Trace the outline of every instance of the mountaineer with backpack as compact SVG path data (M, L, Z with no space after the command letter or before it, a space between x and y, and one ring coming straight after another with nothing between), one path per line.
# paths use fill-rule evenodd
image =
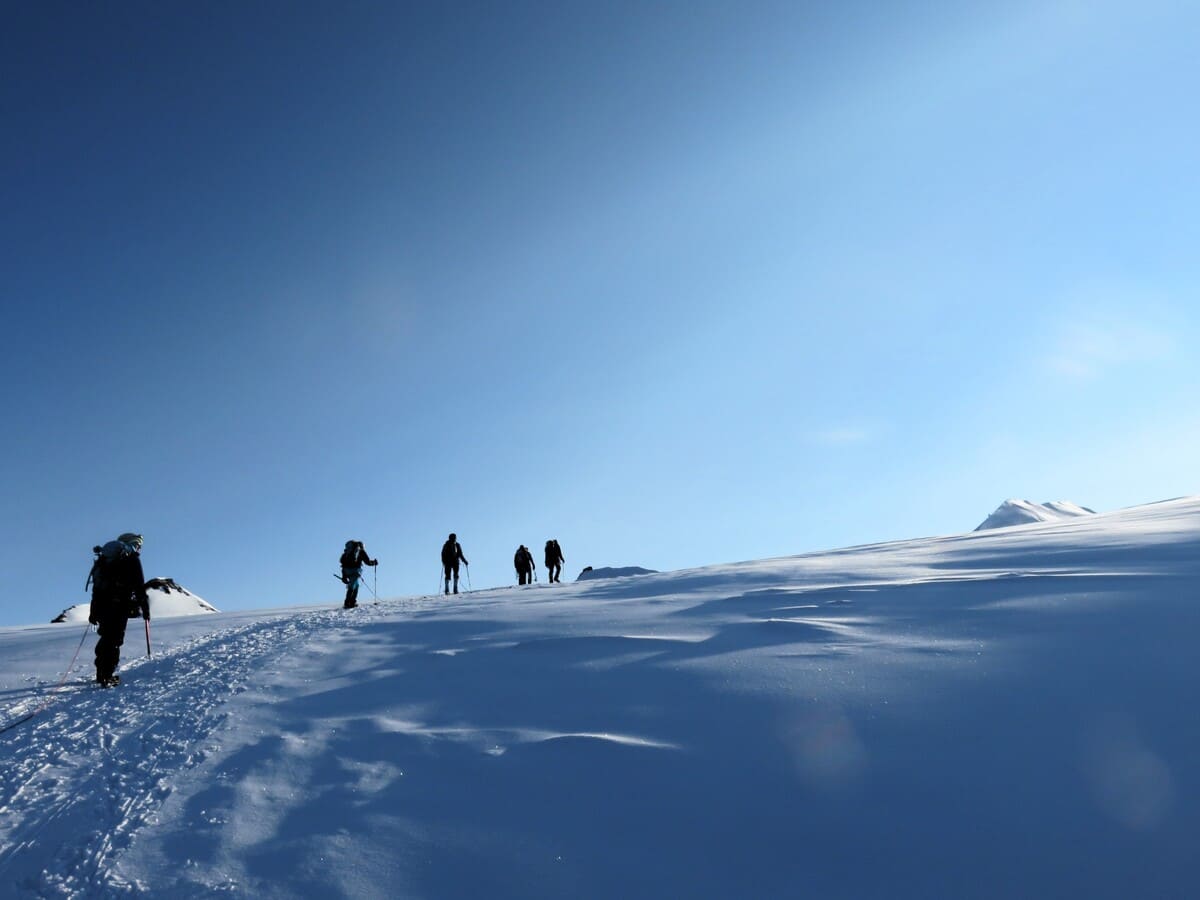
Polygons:
M562 551L556 539L551 539L546 542L545 549L545 563L549 583L560 583L560 577L562 565L565 561Z
M362 542L353 540L348 540L345 545L344 550L339 560L341 568L341 579L347 587L343 609L350 609L356 607L363 565L374 567L378 564L377 560L369 557Z
M455 532L450 534L441 551L441 559L444 571L444 585L446 594L451 593L451 579L453 575L453 593L458 594L459 572L459 561L469 567L469 563L463 554L461 546L457 541Z
M95 650L96 682L105 687L115 686L120 680L116 672L129 618L140 615L147 623L150 619L149 603L140 556L143 539L141 535L124 532L115 540L93 548L96 557L89 577L92 593L88 622L97 627L99 637Z
M533 555L525 545L520 545L514 556L514 565L517 573L519 585L523 585L533 582L534 578L535 565Z

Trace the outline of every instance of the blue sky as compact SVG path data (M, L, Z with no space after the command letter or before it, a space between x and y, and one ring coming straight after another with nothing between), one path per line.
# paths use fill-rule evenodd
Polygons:
M26 4L12 12L0 41L1 242L6 339L0 362L6 412L0 625L42 621L80 599L93 545L129 529L146 534L145 565L227 609L339 600L331 574L345 539L360 538L380 560L381 594L429 593L437 584L441 540L458 531L477 587L511 582L513 549L560 539L571 578L586 564L676 568L972 528L1006 497L1064 498L1102 510L1195 492L1197 283L1197 10L1153 2L870 3Z

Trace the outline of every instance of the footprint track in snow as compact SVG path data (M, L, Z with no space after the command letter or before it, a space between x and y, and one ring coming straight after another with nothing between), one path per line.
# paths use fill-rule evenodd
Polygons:
M88 689L69 693L35 719L0 738L0 882L13 885L18 896L108 897L139 892L136 886L112 878L110 863L133 839L171 793L174 775L200 764L206 758L205 741L226 719L225 701L246 689L254 674L317 631L326 630L343 618L341 611L320 610L216 632L188 642L161 655L123 667L129 678L115 690Z

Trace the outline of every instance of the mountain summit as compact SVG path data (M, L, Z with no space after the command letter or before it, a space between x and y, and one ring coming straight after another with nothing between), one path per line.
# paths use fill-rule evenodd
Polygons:
M1041 504L1022 499L1007 499L974 530L979 531L1021 525L1056 521L1094 514L1095 511L1067 501L1052 501Z
M218 609L179 585L170 578L153 578L146 582L147 593L150 601L151 615L154 619L176 617L218 612ZM55 623L81 624L87 621L90 607L90 602L84 602L67 608L51 621Z

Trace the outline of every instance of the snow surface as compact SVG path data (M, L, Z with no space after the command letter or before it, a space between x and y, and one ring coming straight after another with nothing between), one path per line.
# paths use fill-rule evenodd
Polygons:
M151 616L153 620L219 612L217 608L184 588L169 578L152 578L147 583L147 593L150 604ZM89 601L69 607L52 620L52 623L81 624L87 623L90 607Z
M1094 514L1093 510L1080 506L1069 501L1052 501L1042 504L1020 499L1010 499L1005 501L986 519L974 530L978 531L1036 523L1055 521Z
M612 567L590 568L582 571L576 580L583 581L598 579L615 578L638 575L655 574L657 570L648 569L634 566L630 567Z
M355 609L297 608L154 621L155 656L139 654L140 633L125 646L124 684L112 691L86 685L93 637L59 625L0 630L0 730L50 700L43 712L0 735L0 881L9 896L464 897L1188 897L1200 882L1200 783L1196 637L1200 630L1200 498L1051 523L622 579L382 601ZM61 694L49 694L82 637L84 660Z

